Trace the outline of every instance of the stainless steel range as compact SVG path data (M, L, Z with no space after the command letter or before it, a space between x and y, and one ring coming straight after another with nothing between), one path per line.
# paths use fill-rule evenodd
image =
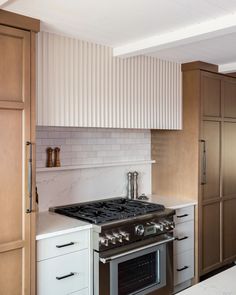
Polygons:
M174 210L165 209L162 205L123 198L116 198L99 201L75 204L51 208L50 210L67 216L94 223L94 295L104 295L163 294L168 295L172 293L172 252L173 232L174 224L173 220Z

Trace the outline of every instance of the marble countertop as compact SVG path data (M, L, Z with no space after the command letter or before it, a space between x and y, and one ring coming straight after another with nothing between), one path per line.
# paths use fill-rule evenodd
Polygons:
M148 195L150 203L151 202L162 204L167 208L174 209L178 209L194 205L197 205L197 201L196 200L186 199L181 199L174 197L162 197L155 195Z
M233 267L214 276L189 288L177 294L180 295L236 295L236 266Z
M67 217L56 213L45 211L47 212L41 212L37 214L37 225L36 240L39 240L52 237L77 231L87 229L93 228L92 224L85 222L72 218Z

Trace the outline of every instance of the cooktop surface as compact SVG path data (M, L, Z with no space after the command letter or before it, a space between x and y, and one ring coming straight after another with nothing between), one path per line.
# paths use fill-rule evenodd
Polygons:
M100 224L112 221L130 218L151 213L162 211L166 208L163 205L124 198L114 198L105 200L88 202L56 207L50 209L50 210L63 215L83 220L92 223L96 224Z

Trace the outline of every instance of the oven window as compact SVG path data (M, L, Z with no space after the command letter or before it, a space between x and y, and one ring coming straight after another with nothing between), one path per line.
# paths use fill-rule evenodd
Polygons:
M156 251L124 262L118 264L118 295L126 295L131 294L137 291L139 291L157 282L157 253Z

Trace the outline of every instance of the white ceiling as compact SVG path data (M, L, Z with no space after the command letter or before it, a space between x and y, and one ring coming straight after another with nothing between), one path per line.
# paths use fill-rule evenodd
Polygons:
M227 35L215 38L204 40L181 46L176 46L176 47L163 50L149 54L149 55L158 57L160 58L183 63L188 62L199 60L206 61L212 63L220 64L231 63L236 61L236 33L228 34Z
M149 37L154 35L161 34L210 19L222 16L236 10L236 0L136 0L14 0L10 0L5 5L5 9L42 19L48 27L52 26L60 31L69 32L74 35L101 43L109 45L113 47L122 45L126 43Z
M236 0L10 0L1 5L4 0L0 0L0 7L7 10L37 18L42 19L42 30L58 32L62 33L114 47L121 48L133 43L146 40L155 36L157 41L158 36L167 35L179 30L188 32L191 26L197 26L202 23L216 20L226 16L234 16L233 13L236 13ZM201 60L218 64L236 62L236 33L231 34L236 31L236 16L235 19L235 24L228 24L225 20L225 25L232 30L221 31L221 38L215 34L207 35L207 40L196 39L192 39L188 36L189 42L182 44L178 42L168 46L157 48L151 54L162 58L174 60L178 62L184 62L194 60ZM210 28L213 32L215 28Z

